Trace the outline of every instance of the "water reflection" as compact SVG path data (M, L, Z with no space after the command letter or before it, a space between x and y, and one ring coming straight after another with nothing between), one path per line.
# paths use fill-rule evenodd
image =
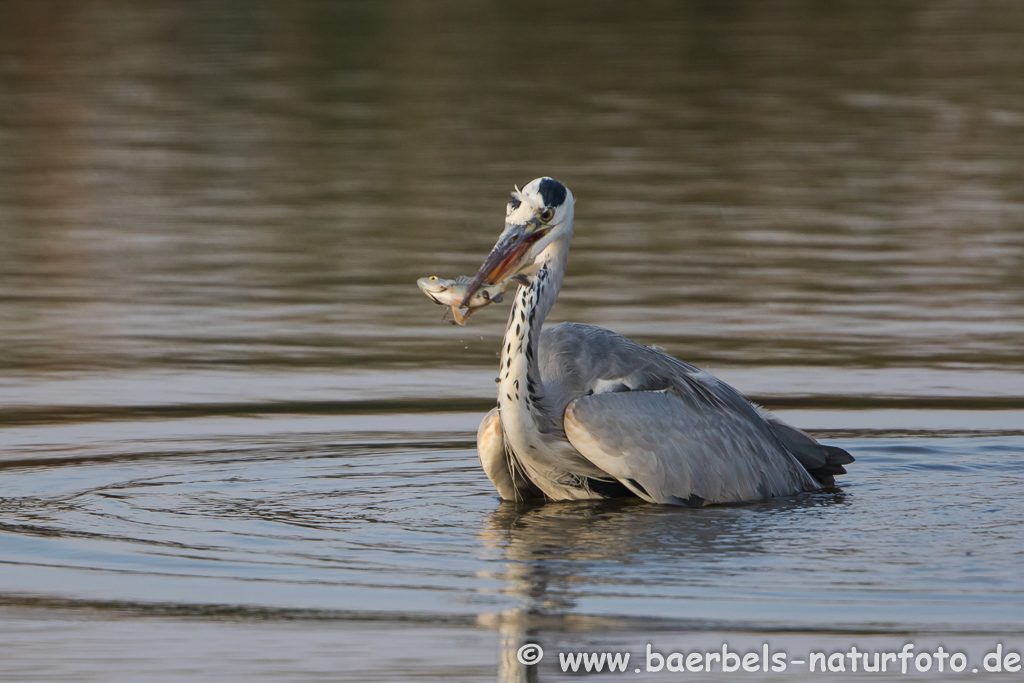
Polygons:
M502 501L480 533L481 544L505 561L503 594L515 597L519 605L496 614L480 614L478 622L499 632L501 649L499 681L511 683L537 680L537 666L526 666L516 656L519 649L529 642L551 647L544 634L594 630L608 624L608 617L578 612L577 596L629 596L634 586L683 577L695 585L706 585L705 578L754 564L777 545L779 527L769 518L799 510L812 512L847 503L845 492L807 494L748 505L720 507L711 511L652 506L635 501L597 501L533 505ZM679 629L689 622L692 629L708 621L697 616L688 619L686 602L677 605L678 615L673 625Z

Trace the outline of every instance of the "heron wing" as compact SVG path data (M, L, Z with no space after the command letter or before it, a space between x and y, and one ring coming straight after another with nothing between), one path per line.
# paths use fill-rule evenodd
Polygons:
M675 388L658 391L617 391L581 397L569 403L564 415L565 433L572 446L596 466L613 476L641 497L653 502L697 506L709 504L756 500L820 488L811 476L768 430L767 424L747 402L757 421L751 421L749 414L697 395L683 395Z

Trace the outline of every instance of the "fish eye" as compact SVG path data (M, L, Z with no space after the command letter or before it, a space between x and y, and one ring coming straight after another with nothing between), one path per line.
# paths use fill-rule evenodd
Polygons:
M551 220L554 215L554 211L550 208L545 207L538 214L542 221L547 222Z
M437 276L430 276L429 279L433 281L436 281L438 279Z

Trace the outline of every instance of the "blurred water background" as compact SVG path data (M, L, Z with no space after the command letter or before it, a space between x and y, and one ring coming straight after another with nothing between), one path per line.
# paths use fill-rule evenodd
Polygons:
M14 0L0 4L0 677L12 680L253 680L410 681L563 680L553 653L585 649L686 651L768 643L778 650L898 649L908 641L982 653L997 641L1024 650L1024 503L1024 5L1013 0L856 2L422 2ZM577 196L576 234L562 297L551 318L603 325L713 371L771 409L857 456L840 492L701 511L628 504L563 504L521 509L500 502L475 461L475 424L494 401L495 354L505 318L498 306L479 312L465 329L450 326L413 284L418 276L472 274L501 230L508 190L543 174L561 178ZM530 675L516 667L513 649L525 641L542 643L550 656Z

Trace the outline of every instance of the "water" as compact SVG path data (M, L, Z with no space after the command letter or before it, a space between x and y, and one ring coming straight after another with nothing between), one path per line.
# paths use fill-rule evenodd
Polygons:
M997 643L1024 652L1021 486L1024 482L1024 82L1024 10L1014 2L611 4L505 7L474 3L207 3L202 6L7 3L0 13L0 677L16 680L517 680L516 648L531 641L548 651L534 678L563 681L556 653L582 651L658 652L772 648L797 653L944 647L969 653L974 668ZM839 491L701 511L619 502L517 507L500 502L475 461L474 429L494 400L495 354L505 315L494 306L453 328L413 285L417 276L473 273L500 230L508 189L545 173L563 179L578 197L576 234L563 294L551 317L604 325L711 370L789 420L857 456ZM812 678L795 664L784 674L745 674L747 680ZM628 674L637 681L692 674Z

